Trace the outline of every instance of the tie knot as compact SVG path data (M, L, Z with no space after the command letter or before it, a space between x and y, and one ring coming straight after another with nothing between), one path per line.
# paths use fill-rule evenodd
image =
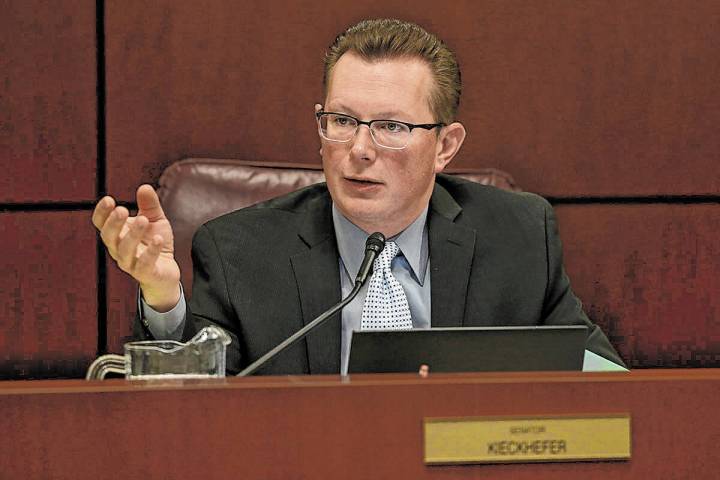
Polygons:
M395 258L399 251L399 247L396 243L392 241L385 242L385 246L380 256L389 260L390 261Z
M395 242L389 241L385 243L384 248L380 254L376 259L374 263L374 270L378 271L389 270L391 265L392 260L395 258L399 251L398 245Z

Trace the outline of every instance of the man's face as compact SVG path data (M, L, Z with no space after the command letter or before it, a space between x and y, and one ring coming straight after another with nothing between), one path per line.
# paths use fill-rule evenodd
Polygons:
M428 203L433 189L435 174L441 171L448 162L438 156L440 150L438 137L435 130L413 129L409 144L403 150L393 150L377 146L373 141L368 128L361 125L355 137L347 143L339 143L322 139L321 154L329 191L337 208L352 222L367 232L379 231L388 236L396 235L415 220ZM361 120L388 119L417 124L430 124L435 122L428 105L428 97L433 86L433 78L429 67L422 60L413 58L391 59L368 63L353 53L346 53L339 59L331 73L324 110L353 116Z

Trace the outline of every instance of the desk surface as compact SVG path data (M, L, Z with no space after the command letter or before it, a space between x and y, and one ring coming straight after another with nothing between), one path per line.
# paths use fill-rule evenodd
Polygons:
M336 375L307 375L232 377L218 379L196 380L128 381L121 379L110 379L102 381L70 380L40 380L0 381L0 395L28 395L56 393L111 392L162 390L230 389L234 390L311 387L316 388L335 388L410 385L483 385L524 383L528 384L589 383L682 382L720 381L720 369L648 369L625 372L509 372L432 374L425 378L412 374L356 374L344 376Z
M427 378L403 374L376 375L259 377L159 382L56 380L0 382L0 478L229 478L485 478L502 479L569 478L714 478L720 468L720 457L715 452L720 422L716 407L720 392L720 370L681 370L677 369L603 373L556 372L526 373L432 374ZM632 460L625 462L517 465L427 466L423 463L422 423L424 418L464 416L610 414L629 413L632 419Z

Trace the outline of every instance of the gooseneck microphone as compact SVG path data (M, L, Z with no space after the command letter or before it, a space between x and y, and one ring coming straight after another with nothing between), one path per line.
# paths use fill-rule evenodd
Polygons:
M365 255L358 272L355 282L355 289L361 287L365 282L370 272L371 272L374 261L383 249L385 245L385 238L383 234L379 232L375 232L368 237L366 241L365 251Z
M237 376L246 376L253 373L264 365L281 352L303 338L316 328L321 325L332 316L343 308L356 297L371 271L374 261L385 246L385 238L381 232L375 232L366 239L365 254L356 278L354 287L346 297L292 335L237 374Z

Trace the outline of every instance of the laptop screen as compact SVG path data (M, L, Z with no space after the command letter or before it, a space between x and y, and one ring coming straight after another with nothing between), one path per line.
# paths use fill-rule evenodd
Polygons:
M418 372L421 365L428 365L430 372L528 371L581 370L587 334L587 326L539 326L521 327L510 326L504 327L438 328L396 331L353 331L348 373L361 373Z

